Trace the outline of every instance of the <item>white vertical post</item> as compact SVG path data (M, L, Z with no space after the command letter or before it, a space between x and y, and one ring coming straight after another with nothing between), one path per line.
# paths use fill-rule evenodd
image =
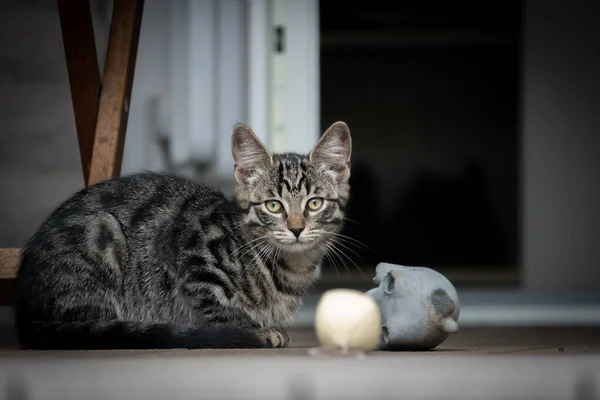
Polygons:
M271 43L269 13L269 0L248 0L247 50L248 68L247 78L248 82L248 124L264 144L269 147L271 145L269 141L269 63L272 48Z
M271 54L271 130L272 146L275 151L286 151L309 152L320 135L320 110L319 97L320 93L319 54L319 25L318 0L293 1L289 0L272 0L272 11L271 28L274 36L278 27L283 27L283 52L277 52L274 45L277 38L273 36Z
M215 0L187 0L189 5L187 18L188 22L188 60L189 64L187 72L188 81L186 86L188 97L189 132L191 148L191 156L197 161L208 162L215 158L217 138L216 109L216 82L215 77L217 72L216 49L216 31L217 25L215 21L217 14Z
M287 124L286 111L291 105L287 104L286 79L286 55L288 51L288 33L286 13L286 9L290 2L286 0L273 0L271 3L271 24L272 40L269 44L271 65L270 72L270 90L271 94L270 99L270 145L273 152L282 152L286 150L286 144ZM276 49L276 42L281 40L282 44L281 52Z
M221 177L232 177L233 161L231 153L231 135L232 129L236 123L246 120L247 115L246 92L246 43L245 38L246 32L246 17L245 0L220 0L217 15L217 59L218 63L217 80L217 123L218 145L217 158L215 168L216 173Z
M170 133L171 155L172 161L176 164L186 162L189 156L189 121L188 68L189 64L188 51L189 46L188 25L188 0L169 0L170 14L169 58L170 70L169 76L170 90L169 102L170 106Z
M306 142L297 144L300 150L310 151L321 134L321 118L320 95L320 43L319 0L309 0L305 2L307 9L307 14L306 26L307 32L306 39L306 51L307 91L307 112L306 123L307 133Z
M302 1L289 1L286 11L287 40L286 87L286 147L289 151L306 152L310 151L320 135L319 76L319 34L318 11L318 0L306 0Z
M144 9L135 71L126 139L121 174L127 174L147 169L161 169L165 167L162 162L156 139L160 129L156 124L159 117L150 116L149 113L155 111L150 109L151 101L162 100L168 91L168 84L167 80L169 64L168 50L169 30L169 4L161 0L152 0L146 2ZM96 28L103 31L105 26L100 26Z

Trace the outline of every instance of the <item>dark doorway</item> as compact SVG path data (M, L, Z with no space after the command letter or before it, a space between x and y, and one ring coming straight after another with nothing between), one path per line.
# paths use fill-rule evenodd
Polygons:
M346 262L368 268L382 261L405 264L452 268L482 273L494 270L517 271L519 254L519 98L521 3L516 1L494 2L446 2L434 7L431 3L369 1L340 3L332 0L320 0L321 42L321 121L323 129L336 120L345 120L353 132L352 198L348 212L349 220L344 234L350 237L342 248Z

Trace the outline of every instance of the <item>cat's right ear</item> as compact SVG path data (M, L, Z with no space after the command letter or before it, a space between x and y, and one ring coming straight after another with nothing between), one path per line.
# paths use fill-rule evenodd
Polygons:
M234 176L238 184L247 184L256 174L273 167L273 160L272 155L249 127L240 123L234 127L232 135L232 153L234 161Z
M346 123L339 121L330 126L321 137L309 155L309 162L322 167L334 175L339 182L343 182L348 180L350 175L351 138L350 131Z

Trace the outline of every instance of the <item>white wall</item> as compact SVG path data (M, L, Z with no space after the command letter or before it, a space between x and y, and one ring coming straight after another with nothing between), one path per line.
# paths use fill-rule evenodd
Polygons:
M145 169L157 169L164 168L164 163L157 143L157 139L160 132L159 118L155 115L156 111L154 101L164 99L169 87L167 77L169 64L167 56L169 47L169 21L165 17L168 13L168 2L157 0L145 2L132 91L131 103L122 164L122 173L124 174Z
M600 289L600 50L599 2L576 0L569 3L555 0L527 0L525 8L523 126L522 158L523 176L523 268L526 288L536 290L560 290Z
M246 1L240 0L228 0L218 3L216 39L216 58L218 67L215 77L217 84L216 90L217 120L216 130L213 134L217 135L217 147L215 171L220 178L231 178L233 173L233 160L231 152L231 131L235 124L239 122L247 123L247 84L246 80L247 62L246 52L247 44L245 37L247 33L247 14Z
M203 163L208 166L201 178L225 186L232 177L232 159L230 147L231 130L237 122L249 124L267 146L276 151L309 151L319 137L319 85L318 0L295 1L285 0L175 0L170 3L169 51L164 57L169 58L169 95L165 125L172 140L171 156L176 163ZM279 24L286 26L285 51L282 55L274 55L272 29ZM160 50L154 57L161 57Z
M279 152L286 151L309 152L320 136L320 78L319 71L320 61L318 0L271 0L271 22L273 28L281 24L284 28L284 53L271 52L270 75L270 143L274 151ZM271 43L271 50L274 42L274 38Z

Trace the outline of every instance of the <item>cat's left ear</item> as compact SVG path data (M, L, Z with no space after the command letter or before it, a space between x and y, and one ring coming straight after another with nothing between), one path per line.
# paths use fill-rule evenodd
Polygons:
M351 139L350 131L346 123L339 121L331 125L321 137L309 155L309 162L316 166L325 167L325 169L335 174L338 182L342 182L347 181L350 175Z
M273 159L271 154L250 128L243 124L238 124L233 128L232 139L232 153L234 161L234 173L236 181L240 184L247 184L256 174L269 169L273 166Z

